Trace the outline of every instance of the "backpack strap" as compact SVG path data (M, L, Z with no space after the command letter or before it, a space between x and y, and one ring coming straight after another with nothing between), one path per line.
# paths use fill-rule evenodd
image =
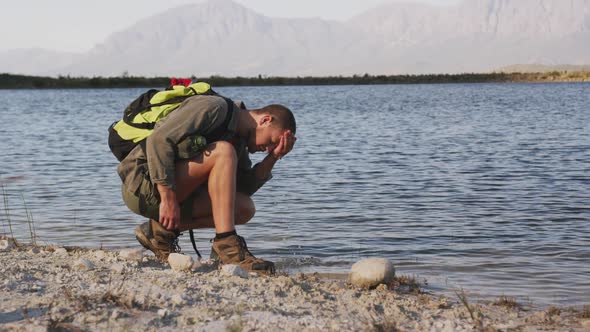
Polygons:
M227 112L223 123L212 132L205 136L208 144L212 142L218 141L223 139L226 135L229 136L233 136L233 131L229 131L229 124L233 115L234 111L234 102L230 99L222 96L218 96L224 99L227 105Z
M189 232L190 238L193 248L195 251L199 259L199 261L202 257L202 256L198 250L195 242L193 229L190 229Z

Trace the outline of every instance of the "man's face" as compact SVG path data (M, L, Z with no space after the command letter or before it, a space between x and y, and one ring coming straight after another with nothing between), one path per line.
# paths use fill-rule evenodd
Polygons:
M285 129L279 128L276 126L272 125L270 121L260 121L257 127L254 132L254 135L250 135L248 146L249 153L253 153L261 151L265 151L268 153L273 151L279 143L281 137L285 131Z

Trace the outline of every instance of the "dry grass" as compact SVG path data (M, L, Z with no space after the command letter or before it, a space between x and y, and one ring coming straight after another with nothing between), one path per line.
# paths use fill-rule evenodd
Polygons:
M10 210L8 200L8 195L5 188L4 184L0 182L0 186L2 190L3 199L5 216L8 223L10 234L11 239L15 239L13 231L12 224L10 216ZM16 242L15 240L15 244L16 246Z
M12 239L15 246L20 247L16 240L14 233L10 211L10 207L8 199L8 194L6 188L2 182L0 182L0 187L2 192L4 208L4 212L5 218L8 224L10 234L10 238ZM27 204L23 194L21 191L21 198L23 203L25 215L29 229L30 239L30 244L34 246L37 244L36 239L37 239L35 225L32 213Z
M54 314L53 309L55 303L53 302L49 304L47 311L48 313L48 318L47 331L84 331L81 328L71 323L73 321L74 317L77 313L75 312L68 315L64 315Z
M50 317L48 322L47 329L48 332L58 331L63 332L65 331L70 332L80 332L85 331L85 330L78 326L73 324L66 321L61 321L63 320L59 319L56 320Z
M24 195L21 191L21 196L23 203L27 220L28 225L29 227L31 243L34 246L36 246L36 233L33 216L26 203L26 201L24 197Z
M500 296L494 303L493 301L493 305L498 306L507 307L505 308L512 309L523 310L523 309L522 305L517 302L515 298L511 297L504 296Z
M417 296L417 302L423 305L427 305L431 303L431 297L429 295L421 294Z
M468 312L472 320L475 322L479 321L478 317L476 315L474 310L470 305L466 294L463 289L458 290L460 291L454 291L457 296L460 302L464 305Z
M459 300L467 310L474 324L473 328L475 331L490 332L497 330L492 326L484 324L483 320L484 316L482 312L482 308L479 306L470 304L466 295L463 289L459 289L461 290L455 292Z
M137 301L134 296L129 296L129 293L123 290L123 286L126 280L127 276L125 274L119 285L116 287L111 287L111 281L109 278L108 288L103 294L97 297L80 294L73 294L71 290L67 288L63 290L65 298L75 306L76 312L85 312L97 309L100 305L113 305L127 310L134 309L138 309L145 310L149 309L149 302L142 304Z
M579 311L578 316L578 318L585 319L590 319L590 305L584 305L581 311Z
M124 294L130 294L127 292L123 291L123 286L128 276L126 273L117 288L111 288L111 279L109 279L109 287L105 293L101 296L100 300L104 303L110 303L128 310L134 308L138 308L146 311L149 307L149 302L146 301L143 305L136 300L134 296L131 297Z
M376 317L371 317L370 321L368 322L366 332L396 332L401 331L397 326L395 320L384 317L380 319Z
M546 311L547 315L552 317L553 316L559 316L561 313L562 312L560 308L554 306L550 306Z
M400 275L395 277L391 284L388 285L389 288L399 291L406 291L413 294L423 294L423 287L427 285L427 281L425 280L421 284L415 275Z
M549 323L554 323L555 321L555 317L559 317L561 315L562 311L560 308L553 306L551 306L545 311L546 315L546 321Z

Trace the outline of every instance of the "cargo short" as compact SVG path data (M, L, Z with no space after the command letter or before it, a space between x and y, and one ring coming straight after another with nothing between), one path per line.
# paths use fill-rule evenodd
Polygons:
M144 177L136 194L130 191L123 184L122 189L122 196L125 203L130 210L137 214L153 220L159 221L159 215L160 197L156 185L152 183L148 177ZM188 223L192 221L193 205L194 199L202 191L196 190L180 204L181 216L181 223Z

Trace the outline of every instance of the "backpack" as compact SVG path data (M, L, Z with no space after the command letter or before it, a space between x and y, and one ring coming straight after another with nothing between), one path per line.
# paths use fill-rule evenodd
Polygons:
M123 118L113 123L108 129L109 133L108 143L111 151L120 162L138 145L142 147L145 153L145 146L147 138L153 131L156 124L158 122L180 106L183 101L193 96L200 95L211 95L218 96L224 99L228 106L228 112L223 124L212 133L206 136L203 144L207 144L221 139L227 131L227 127L231 118L233 111L233 101L220 95L213 91L208 83L202 82L197 82L187 86L179 85L173 85L162 91L151 89L142 94L129 104L124 111Z

